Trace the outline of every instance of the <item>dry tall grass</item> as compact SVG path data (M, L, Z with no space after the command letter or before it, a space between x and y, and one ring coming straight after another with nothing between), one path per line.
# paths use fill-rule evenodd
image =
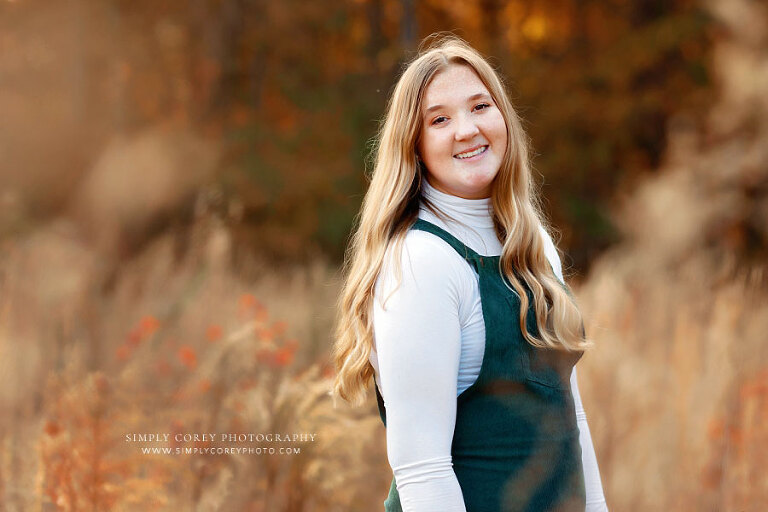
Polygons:
M147 229L149 211L121 220L116 202L87 203L102 196L98 185L115 180L88 179L69 216L35 230L21 230L0 243L0 510L137 510L358 511L380 510L391 479L385 451L385 435L372 398L364 409L332 408L327 357L338 278L336 269L320 261L306 267L273 269L256 260L234 260L229 222L201 206L192 231L160 233L151 245L126 253L115 234ZM768 46L766 8L751 0L712 0L712 12L722 20L724 35L715 55L723 92L704 135L687 130L684 120L672 124L668 159L655 178L629 192L618 215L627 240L599 260L577 293L597 348L580 363L581 388L599 459L608 503L612 510L680 510L759 511L768 503L768 479L761 465L768 456L768 302L764 260L768 247ZM184 454L142 453L141 446L205 449L232 443L188 442L128 443L126 433L315 433L316 441L299 443L300 455ZM190 142L149 131L160 138L111 145L92 172L111 176L133 172L113 160L156 161L133 151L164 155L170 173L183 173L186 159L171 157ZM173 207L179 195L161 193L156 206ZM185 181L192 190L203 185ZM235 443L242 448L261 443Z
M232 268L228 228L214 215L203 212L193 230L188 251L179 258L174 251L177 234L164 234L132 260L122 263L106 288L97 260L104 255L73 236L77 227L64 221L6 243L2 271L5 281L0 309L3 319L0 346L2 379L0 431L0 510L170 510L327 511L368 510L371 497L385 494L388 484L382 427L373 403L365 410L333 409L330 396L330 370L326 359L337 281L336 270L320 262L301 268L268 269L256 260ZM289 443L174 441L174 433L315 434L315 440ZM269 448L300 448L297 454L145 453L141 448ZM169 442L127 442L126 434L169 433Z
M711 1L712 10L722 23L724 36L714 55L722 94L719 103L713 106L704 135L691 131L683 119L672 124L667 159L657 176L630 192L618 214L627 239L619 247L602 257L578 292L588 322L587 331L596 339L598 350L584 358L580 381L604 480L607 499L614 510L672 510L759 511L768 507L768 475L763 466L768 456L768 312L768 143L768 13L764 5L744 0Z

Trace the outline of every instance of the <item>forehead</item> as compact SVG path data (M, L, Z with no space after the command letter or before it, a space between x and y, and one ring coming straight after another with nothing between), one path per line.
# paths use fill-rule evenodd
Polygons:
M472 95L479 93L489 94L487 89L474 70L470 66L459 64L451 64L436 74L425 90L422 102L422 110L434 104L441 104L446 105L453 102L462 102Z

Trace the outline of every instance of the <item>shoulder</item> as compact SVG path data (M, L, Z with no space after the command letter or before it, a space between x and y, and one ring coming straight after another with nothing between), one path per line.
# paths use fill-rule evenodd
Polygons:
M457 251L441 238L431 233L422 230L412 229L406 235L400 256L403 263L421 271L426 274L440 273L444 276L448 273L453 273L458 270L466 270L470 268L467 262Z
M540 235L544 243L545 249L548 253L552 253L557 254L557 250L555 245L550 235L543 225L539 225L539 231Z
M562 266L558 251L549 233L544 227L540 225L539 230L544 244L545 254L551 265L557 277L562 281L564 281L562 270Z
M397 287L398 280L397 271L400 271L401 283L405 290L424 291L442 291L459 296L466 292L467 282L472 276L472 270L468 264L453 248L440 238L428 232L412 229L407 232L401 246L393 242L388 247L379 277L378 288L385 288L390 291Z

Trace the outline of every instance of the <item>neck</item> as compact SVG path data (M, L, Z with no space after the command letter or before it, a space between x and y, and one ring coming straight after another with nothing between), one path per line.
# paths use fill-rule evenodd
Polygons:
M492 212L492 204L490 198L475 199L467 199L445 193L438 190L424 180L423 182L422 197L426 199L441 212L447 215L453 219L462 223L473 227L484 228L493 227Z

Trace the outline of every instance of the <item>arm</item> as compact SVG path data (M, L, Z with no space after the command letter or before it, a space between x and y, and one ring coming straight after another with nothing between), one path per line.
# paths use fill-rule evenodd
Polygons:
M582 462L584 470L584 478L586 490L586 512L607 512L608 510L604 496L597 460L588 425L586 415L582 403L578 387L576 368L574 365L570 381L579 431L579 438L582 454ZM554 244L548 234L542 229L547 257L559 281L564 282L561 263Z
M378 282L373 314L373 323L382 395L385 401L387 424L386 430L388 459L393 471L404 512L465 512L463 496L452 466L451 448L456 416L457 379L460 355L460 326L458 314L458 285L445 261L448 257L445 248L421 233L409 233L403 248L402 263L402 281L399 288L390 295L396 283L393 272L385 268Z
M587 421L586 414L583 407L578 387L576 368L574 365L571 377L571 387L574 400L577 422L579 429L579 439L581 447L585 486L586 490L586 512L607 512L608 508L604 497L598 465Z

